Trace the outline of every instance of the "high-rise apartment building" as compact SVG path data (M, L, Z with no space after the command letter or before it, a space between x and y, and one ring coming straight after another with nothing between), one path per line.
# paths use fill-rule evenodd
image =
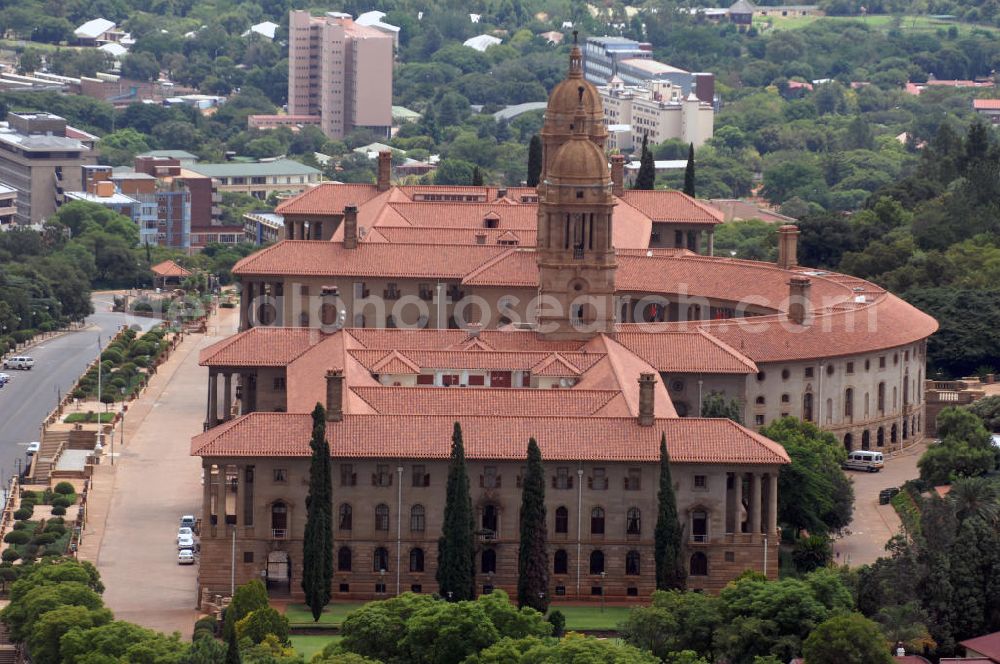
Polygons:
M289 29L289 73L288 114L302 116L319 116L321 129L331 138L340 139L356 128L367 128L386 136L391 126L392 80L394 45L393 37L375 28L357 24L349 14L330 12L321 17L312 17L308 11L299 10L290 12Z
M17 190L15 221L19 224L37 224L52 214L63 201L65 191L82 190L82 166L96 163L95 136L68 126L64 118L44 112L21 113L9 112L6 122L0 122L0 180Z

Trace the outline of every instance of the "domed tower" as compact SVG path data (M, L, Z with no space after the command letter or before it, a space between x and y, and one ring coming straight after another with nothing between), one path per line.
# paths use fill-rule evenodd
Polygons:
M585 85L578 85L577 108L569 125L570 135L551 156L550 165L539 186L537 257L540 301L538 312L539 331L545 338L585 340L601 333L610 333L614 330L615 256L612 240L612 212L615 204L607 161L603 151L587 132L589 128Z
M566 78L555 86L550 94L540 135L543 145L543 163L540 181L544 180L550 166L559 147L570 139L574 132L572 128L581 98L579 91L583 87L582 97L584 120L583 132L603 151L607 138L602 102L596 87L584 79L582 53L577 42L577 32L573 31L574 43L571 51L569 71Z

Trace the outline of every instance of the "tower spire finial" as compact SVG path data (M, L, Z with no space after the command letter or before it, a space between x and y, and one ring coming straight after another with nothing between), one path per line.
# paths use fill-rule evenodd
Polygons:
M578 43L578 30L574 29L572 32L573 38L573 43L574 45Z

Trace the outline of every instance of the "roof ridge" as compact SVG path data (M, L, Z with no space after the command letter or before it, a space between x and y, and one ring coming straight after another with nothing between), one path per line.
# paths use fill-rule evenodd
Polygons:
M462 283L466 283L468 279L473 279L500 262L504 259L513 254L516 250L515 248L509 248L502 251L496 255L486 260L486 261L463 276Z

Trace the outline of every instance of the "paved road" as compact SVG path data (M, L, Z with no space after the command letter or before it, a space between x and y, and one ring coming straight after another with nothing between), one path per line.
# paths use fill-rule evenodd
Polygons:
M926 447L926 443L922 442L909 448L897 456L887 459L884 469L876 474L856 471L844 471L853 479L855 496L854 518L849 527L850 534L834 541L835 562L858 566L872 563L878 558L887 555L884 547L888 540L900 531L901 521L891 505L878 505L878 492L885 488L900 487L905 481L919 477L917 462Z
M56 405L60 393L64 394L71 388L90 362L96 357L98 337L105 346L109 338L124 324L141 326L143 330L151 328L158 320L110 312L112 296L108 294L95 294L93 300L95 313L87 318L87 327L79 331L68 333L44 342L24 352L35 359L35 366L31 371L1 370L12 377L10 382L0 390L0 481L11 475L15 467L15 460L25 458L25 443L39 439L41 422Z

